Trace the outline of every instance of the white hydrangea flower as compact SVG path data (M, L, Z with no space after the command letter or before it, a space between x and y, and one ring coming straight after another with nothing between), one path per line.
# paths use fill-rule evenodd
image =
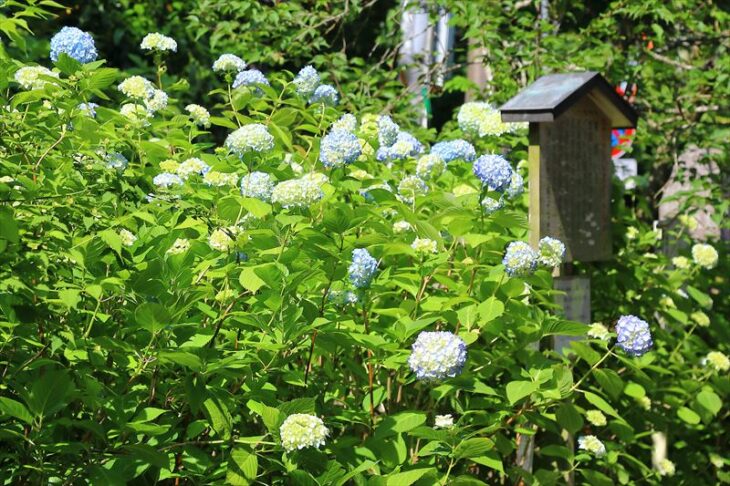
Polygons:
M448 414L444 415L436 415L435 417L434 428L450 428L454 426L454 421L452 415Z
M227 252L233 247L235 243L234 239L229 234L232 233L231 228L219 228L212 232L209 238L209 246L214 249L223 252Z
M187 180L190 176L195 175L204 175L210 170L210 166L200 159L195 157L189 158L178 165L176 173L184 180Z
M437 242L433 240L426 238L417 238L412 242L411 246L417 254L432 254L437 253Z
M665 458L660 461L657 465L657 470L660 476L666 476L670 477L674 475L676 471L675 464L670 460Z
M188 239L178 238L173 244L166 252L168 254L175 255L184 253L188 251L190 247L190 243Z
M519 124L503 123L500 112L488 103L484 102L469 102L461 106L457 115L457 120L461 130L474 136L482 137L487 136L498 136L514 130Z
M210 170L204 173L203 180L204 183L210 186L218 187L229 186L233 186L237 185L238 179L238 175L235 173L224 173L216 171Z
M15 74L14 79L22 88L28 90L41 89L49 82L44 79L40 79L40 76L48 77L59 78L59 74L41 66L27 66L19 69Z
M695 311L689 316L698 326L703 327L708 327L710 324L710 320L708 316L704 312L700 311Z
M643 397L637 398L637 402L641 408L647 411L651 410L651 407L652 403L649 397L645 396L641 396Z
M153 91L152 96L145 101L145 105L150 112L157 112L162 110L166 108L168 104L168 95L162 90L157 89Z
M223 54L215 61L212 67L215 72L239 72L246 69L247 64L239 57L235 55L231 54Z
M298 450L309 447L320 447L324 444L329 432L320 418L309 414L301 414L300 413L290 415L285 419L280 428L280 434L282 445L287 452Z
M730 359L724 354L717 351L713 351L708 353L706 357L702 361L703 365L708 366L714 369L715 371L726 372L730 369Z
M128 78L121 82L118 86L118 90L128 97L142 100L146 100L153 96L155 91L154 85L148 80L140 76L135 75Z
M610 338L610 334L608 328L604 325L600 323L592 323L587 333L588 336L593 338L603 340L607 340Z
M398 221L393 224L393 229L394 233L402 233L408 231L412 229L412 225L406 221L402 220Z
M690 263L691 263L689 259L683 256L678 256L671 259L672 263L676 268L681 269L686 269L690 268Z
M605 446L596 436L592 435L580 436L578 440L579 449L584 450L593 454L597 457L601 457L606 454L606 450Z
M160 52L169 51L176 52L177 48L177 43L173 38L157 33L148 33L143 39L140 46L144 50L158 51Z
M708 244L695 244L691 250L693 259L696 264L706 269L712 269L717 265L718 259L718 252L714 247Z
M123 105L120 109L120 114L132 122L145 126L149 125L150 112L142 105L134 103L128 103Z
M322 190L318 184L303 177L302 178L289 180L278 183L274 188L271 197L271 202L280 204L284 208L308 207L321 199L324 194Z
M204 127L210 127L210 114L207 109L200 105L194 104L190 104L185 107L185 110L189 113L193 123L199 126Z
M122 241L122 244L126 246L131 246L136 242L137 238L135 235L126 229L123 229L119 231L119 235Z
M607 424L607 420L604 414L599 410L588 410L586 413L586 418L588 422L597 427L604 426Z
M270 150L274 147L274 138L268 131L267 127L263 124L253 123L241 127L230 134L225 141L225 146L236 155L241 157L250 152L264 152Z

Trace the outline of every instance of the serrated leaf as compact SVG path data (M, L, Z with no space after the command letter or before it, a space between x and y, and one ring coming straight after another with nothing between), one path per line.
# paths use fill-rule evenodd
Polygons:
M209 398L203 402L203 411L211 427L219 437L225 440L230 438L232 430L232 418L228 409L223 402L215 398Z
M512 381L506 385L506 395L511 405L514 405L518 401L536 391L539 386L537 383L530 381Z
M257 456L246 449L241 447L237 447L232 450L230 455L226 477L226 484L237 486L246 486L250 484L256 479L258 466Z

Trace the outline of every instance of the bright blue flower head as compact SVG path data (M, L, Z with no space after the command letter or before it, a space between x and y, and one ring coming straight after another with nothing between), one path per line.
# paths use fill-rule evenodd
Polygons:
M354 249L352 255L352 262L348 269L349 278L353 286L361 289L368 288L377 270L377 260L370 255L367 249Z
M320 82L320 78L318 73L310 64L299 71L293 82L294 85L298 94L307 97L311 96L315 91Z
M50 56L52 61L56 62L62 52L81 63L88 63L96 60L98 55L94 41L91 35L75 27L64 27L51 38L51 49Z
M269 86L270 84L262 72L256 69L248 69L238 73L234 81L232 86L234 89L242 86L254 87L253 91L259 96L263 91L256 85L264 85Z
M632 315L626 315L620 317L616 326L617 338L617 345L630 355L638 357L649 351L653 345L653 343L648 323L637 317Z
M431 153L439 156L447 163L457 159L462 159L468 162L473 161L476 157L476 151L472 144L462 139L458 139L456 140L440 142L434 145L431 149Z
M357 136L345 130L339 129L335 129L331 131L322 139L320 147L320 160L326 168L342 167L356 161L362 152L361 146Z
M382 147L388 147L394 144L397 140L398 135L400 132L400 126L394 122L389 115L380 115L377 120L378 135L379 145Z
M566 247L560 240L550 237L543 237L539 242L538 249L540 253L539 263L548 267L558 267L562 262L566 252Z
M523 177L516 171L512 172L511 180L506 192L509 198L513 198L517 197L523 193L524 189L524 182Z
M531 247L527 243L520 241L514 241L509 244L505 252L503 259L503 264L508 275L513 276L524 276L531 275L536 270L539 258L539 254Z
M313 104L316 103L322 103L326 105L333 106L337 105L339 100L339 96L336 90L332 85L324 84L317 87L314 92L310 97L309 102Z
M496 155L482 155L473 163L473 172L482 182L482 184L487 186L490 191L494 191L503 192L508 188L511 182L513 172L508 162L502 156Z
M486 215L490 215L503 208L504 206L504 200L501 196L497 201L489 196L485 196L483 200L481 201L481 205Z
M466 344L461 338L450 332L424 332L420 333L412 347L412 351L408 361L410 368L415 372L418 380L435 381L457 376L461 373L467 358Z

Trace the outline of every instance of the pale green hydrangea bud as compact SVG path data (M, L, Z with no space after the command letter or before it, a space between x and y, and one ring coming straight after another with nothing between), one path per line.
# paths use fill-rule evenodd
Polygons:
M303 449L309 447L314 447L318 448L324 444L329 432L321 419L313 415L307 414L292 414L286 418L280 428L280 434L282 445L287 452Z
M599 410L588 410L586 413L586 418L588 422L597 427L604 426L607 424L607 420L604 414Z
M708 244L695 244L691 250L693 259L696 264L706 269L712 269L717 265L718 259L718 253L714 247Z

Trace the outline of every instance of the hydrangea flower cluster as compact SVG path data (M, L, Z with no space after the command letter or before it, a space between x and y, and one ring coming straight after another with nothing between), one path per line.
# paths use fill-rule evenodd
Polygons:
M511 177L510 183L507 188L506 193L509 198L513 199L519 196L523 193L524 189L524 182L523 178L517 171L513 171Z
M338 307L343 307L350 304L356 304L358 301L358 297L354 292L347 290L331 290L327 296L327 300L333 304Z
M310 97L316 90L320 83L320 77L318 72L310 65L308 65L301 69L293 81L297 93L304 97Z
M183 186L183 180L176 174L164 172L157 175L153 178L153 183L157 186L165 189L169 188L173 186Z
M267 202L271 201L271 197L274 187L274 183L269 174L260 171L256 171L242 177L241 182L241 192L242 196L261 200Z
M174 241L172 246L165 253L172 255L176 255L184 253L188 251L190 247L190 243L189 240L183 238L179 238Z
M344 130L352 133L356 132L358 124L357 119L354 115L347 113L342 115L339 119L332 124L331 129L334 130Z
M207 109L200 105L196 104L190 104L185 107L185 110L189 113L193 123L199 126L204 127L210 127L210 114Z
M676 268L685 270L690 268L691 264L690 260L686 257L682 256L676 256L678 257L673 257L671 261L672 263Z
M227 252L232 248L235 242L229 233L235 234L235 228L218 228L211 233L208 242L210 247L221 252Z
M148 80L140 76L135 75L123 80L118 86L118 90L129 98L142 100L146 100L153 96L155 91L154 85Z
M57 33L52 37L50 45L50 59L55 62L58 61L60 54L65 54L83 64L95 61L98 55L94 41L91 35L75 27L71 27L65 26Z
M376 152L376 159L379 161L388 161L401 160L410 157L414 157L423 151L423 145L412 135L408 132L400 131L397 136L395 142L389 146L385 146L381 145Z
M713 351L708 353L706 357L702 361L705 366L709 366L716 371L723 372L727 372L730 368L730 359L724 354L717 351Z
M435 381L457 376L461 373L467 357L466 345L461 338L450 332L433 332L423 331L418 336L412 347L412 351L408 359L409 366L416 374L417 379L427 381Z
M190 176L195 175L204 175L210 171L210 166L200 159L194 157L184 160L178 167L176 172L183 180L187 180Z
M317 87L310 97L309 102L313 104L316 103L322 103L326 105L333 106L337 105L339 99L339 95L334 87L328 84L324 84Z
M329 432L320 418L309 414L298 414L289 415L285 420L279 429L282 445L287 452L298 450L309 447L313 447L318 448L324 444Z
M377 119L377 129L379 146L386 147L393 145L397 140L398 135L400 132L400 127L387 115L380 115Z
M438 429L441 428L449 428L453 427L454 421L452 415L448 414L444 415L436 415L434 422L434 428Z
M416 253L421 255L434 254L438 252L437 242L433 240L426 238L417 238L412 242L411 247Z
M99 105L96 103L90 102L82 103L77 106L77 109L87 116L92 118L96 118L96 109Z
M693 259L696 264L706 269L712 269L718 264L718 252L712 245L699 243L694 245L691 250Z
M127 229L123 229L119 231L119 235L122 241L122 244L126 246L133 246L137 239L137 237Z
M592 435L588 435L579 437L578 442L579 449L584 450L593 454L597 457L601 457L606 454L606 450L605 446L596 436Z
M144 106L139 104L133 103L128 103L121 106L120 110L120 114L132 122L140 125L145 126L149 125L148 119L151 115L149 110Z
M698 326L703 327L708 327L710 324L710 320L708 316L704 312L700 311L695 311L689 316Z
M212 67L214 72L232 73L231 72L237 73L246 69L247 65L241 58L233 54L227 53L221 55L214 63Z
M173 52L177 52L177 42L172 38L159 33L148 33L142 40L140 47L145 50L160 52L165 52L169 51Z
M651 349L653 343L648 323L645 321L633 315L626 315L620 317L616 325L617 339L617 344L626 352L630 355L638 357L643 355Z
M14 78L17 83L24 89L29 90L42 89L49 82L46 80L41 78L41 76L46 77L59 78L59 74L44 67L40 66L25 66L16 71Z
M256 95L260 95L264 92L257 86L261 85L270 86L270 83L261 71L257 69L250 69L239 72L234 80L232 87L235 89L244 86L255 88L251 91Z
M427 180L436 178L443 173L445 166L445 161L438 155L433 153L421 156L417 162L416 169L416 175L423 180Z
M494 213L504 207L504 200L503 196L498 199L494 199L489 196L485 196L481 201L481 205L485 213L485 214L489 215Z
M350 164L356 161L363 151L356 135L348 131L340 129L333 129L322 139L320 147L320 160L326 168L335 168Z
M531 275L537 267L539 255L530 245L522 241L515 241L508 244L503 260L503 264L508 275L513 276L524 276Z
M163 110L167 107L168 101L168 95L163 91L156 88L153 92L152 96L145 100L145 105L148 111L152 113Z
M426 183L420 178L416 176L405 176L398 185L398 191L399 199L408 204L413 204L416 197L427 193L429 189Z
M514 125L510 124L506 124L501 121L501 115L499 111L486 102L469 102L461 106L457 115L457 121L462 131L473 136L483 137L488 135L495 136L501 135L512 130Z
M511 167L504 157L497 155L482 155L473 163L473 172L490 191L504 192L511 184L513 171Z
M459 159L469 162L473 161L476 157L476 152L474 146L470 143L461 139L457 139L458 140L445 141L437 143L431 148L431 153L440 157L447 163Z
M367 249L359 248L352 251L352 261L348 269L348 274L351 284L356 288L361 289L368 288L377 270L378 265L377 260L370 255Z
M412 225L406 221L402 220L398 221L393 224L393 229L394 233L401 233L412 230Z
M607 420L604 414L599 410L588 410L586 413L586 418L588 422L595 426L600 427L607 425Z
M234 186L238 183L238 178L237 174L233 173L223 173L218 171L210 170L205 173L203 177L203 181L206 185L216 187L230 186Z
M548 267L557 267L562 263L566 252L566 247L560 240L550 237L544 237L539 241L538 250L540 254L539 263Z
M271 195L271 201L280 205L285 208L305 208L319 201L324 195L320 186L314 180L303 177L302 178L289 180L278 183L274 188Z
M116 152L113 152L104 154L104 161L107 168L112 169L122 170L126 168L128 164L128 160L123 154Z
M252 152L264 152L270 150L274 147L274 138L268 131L267 127L262 124L255 123L242 126L230 134L225 141L226 147L237 156L242 157L246 154Z
M675 475L676 469L676 465L670 460L665 458L658 462L657 467L657 471L660 476L665 476L670 477Z
M592 323L589 327L587 334L590 337L601 340L609 340L610 336L610 332L606 326L600 323Z

